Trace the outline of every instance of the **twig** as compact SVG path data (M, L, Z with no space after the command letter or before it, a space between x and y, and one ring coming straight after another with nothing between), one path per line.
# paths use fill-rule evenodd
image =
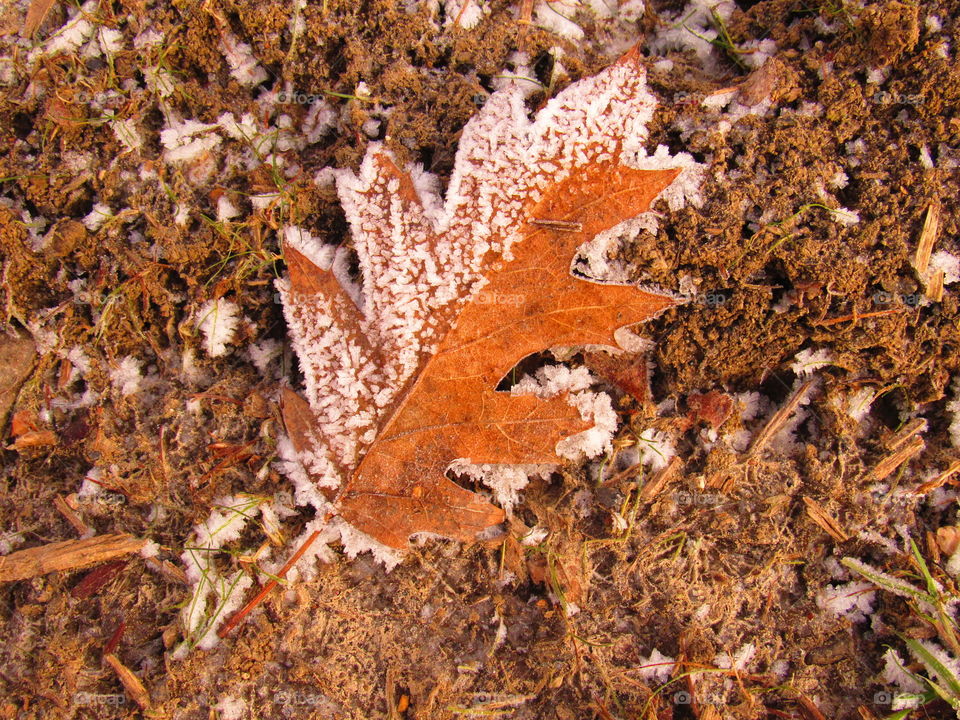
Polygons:
M70 506L62 496L58 494L54 498L53 502L54 506L75 530L79 535L84 536L89 534L91 530L74 510Z
M830 326L849 321L857 322L862 319L887 316L901 312L901 308L890 309L865 313L859 313L855 311L852 314L820 321L815 324L820 326Z
M744 455L744 459L752 458L765 446L767 442L781 430L802 402L806 394L812 386L813 381L808 379L796 392L783 407L779 409L761 431L757 435L750 447Z
M293 566L313 543L320 534L318 530L312 533L281 569L274 578L267 582L264 586L242 609L238 611L218 630L217 635L223 639L237 625L266 597Z
M926 419L917 417L913 419L903 426L886 444L888 450L892 452L899 450L909 442L918 434L927 430L928 424Z
M650 481L642 486L639 497L640 501L645 503L650 502L659 494L674 477L683 463L679 456L673 456L670 460L667 465L659 470L651 477Z
M920 485L912 491L915 494L925 494L937 488L941 487L953 478L960 470L960 460L954 460L947 469Z

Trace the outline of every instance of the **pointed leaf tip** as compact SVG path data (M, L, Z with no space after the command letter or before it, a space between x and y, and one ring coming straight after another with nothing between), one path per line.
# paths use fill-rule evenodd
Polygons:
M323 291L323 284L322 279L327 271L321 268L308 259L305 255L290 245L285 243L283 247L284 258L287 264L289 278L292 292L299 294L313 295Z
M642 67L641 60L641 42L639 41L633 45L617 60L617 64L635 64L638 68Z

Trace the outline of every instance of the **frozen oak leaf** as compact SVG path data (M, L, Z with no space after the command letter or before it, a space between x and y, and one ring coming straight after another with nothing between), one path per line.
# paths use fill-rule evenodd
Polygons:
M670 296L627 285L601 284L572 276L570 266L581 245L646 211L659 196L674 208L695 195L702 169L686 154L671 156L662 147L651 157L641 148L655 104L635 55L629 55L599 74L569 87L529 120L521 93L512 88L496 93L464 129L446 199L439 198L434 178L415 167L403 172L385 147L372 145L357 175L339 170L336 187L350 224L361 284L350 279L348 250L324 244L303 229L287 228L283 243L290 277L279 283L292 342L305 376L306 399L286 390L283 405L288 433L311 485L324 493L326 517L336 516L390 548L404 548L412 534L429 533L467 541L503 520L504 511L444 476L452 461L507 464L558 463L557 442L591 426L564 397L545 398L494 391L500 381L524 356L555 346L614 345L615 330L647 319L677 302Z

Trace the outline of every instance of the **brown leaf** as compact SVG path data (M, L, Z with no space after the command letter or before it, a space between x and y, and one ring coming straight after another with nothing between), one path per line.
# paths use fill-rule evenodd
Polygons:
M630 395L642 406L652 399L652 395L650 388L650 374L647 355L640 353L626 353L618 355L612 355L605 352L590 352L584 354L585 363L592 371L610 382L622 391Z
M731 415L734 403L733 398L726 394L718 391L712 391L705 393L692 393L687 399L687 404L690 409L689 416L690 420L695 423L702 420L715 429L720 427Z
M506 304L475 302L466 306L360 464L341 496L340 512L344 519L388 546L402 549L412 533L428 532L473 542L477 533L504 520L503 511L446 478L443 473L452 460L466 456L476 463L556 463L556 442L589 427L563 398L541 399L495 392L498 382L521 358L549 346L597 344L615 345L614 329L643 321L674 304L674 299L629 287L589 283L570 276L569 267L578 246L603 231L648 209L653 198L675 179L680 170L642 171L607 161L553 186L528 217L575 221L582 226L576 233L529 224L512 260L487 277L486 297L520 297L523 301Z
M341 518L389 547L404 548L413 533L432 533L468 542L504 519L504 511L444 476L451 462L463 458L472 463L523 464L562 462L556 453L557 441L591 427L565 397L542 398L496 391L498 384L522 358L555 346L616 345L614 331L645 320L676 304L675 298L630 286L590 282L571 275L571 264L580 247L602 233L649 210L652 201L680 175L681 168L656 164L643 170L621 161L622 139L613 128L629 127L631 92L638 97L638 112L648 96L635 57L630 55L603 76L610 87L594 86L602 103L593 103L593 115L583 109L594 95L566 96L566 127L535 126L543 136L537 160L525 190L509 185L510 172L482 175L490 166L478 150L489 141L469 127L471 150L458 154L455 205L443 211L458 232L490 223L488 231L473 238L476 247L492 248L466 268L480 279L468 302L419 296L409 303L430 308L428 329L410 330L429 350L416 357L412 376L394 358L405 357L390 324L379 328L371 319L389 315L389 284L450 290L435 280L454 252L447 227L434 222L438 208L425 206L422 188L383 151L370 151L357 182L338 187L352 225L363 278L363 307L343 284L346 271L320 249L300 252L292 241L284 245L290 280L284 304L308 385L310 403L285 390L282 410L288 433L307 470L316 481L333 466L345 480L333 499ZM351 380L378 364L385 374L401 378L394 395ZM563 133L579 134L576 157L562 174ZM521 167L525 161L522 130L516 133L517 143L498 155ZM513 121L503 101L487 113L504 123ZM517 238L504 256L491 249L504 237ZM347 403L324 394L326 386L337 390ZM374 417L375 432L351 429L369 427L365 417ZM339 408L353 407L345 420Z

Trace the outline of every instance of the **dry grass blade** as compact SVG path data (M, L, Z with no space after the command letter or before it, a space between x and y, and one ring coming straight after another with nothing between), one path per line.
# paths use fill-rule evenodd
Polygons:
M807 381L801 386L782 408L778 410L761 431L757 435L750 447L744 455L744 460L754 457L763 449L767 442L781 430L802 402L814 381Z
M0 583L21 580L57 571L78 569L105 562L121 556L137 552L143 547L146 541L127 534L109 534L86 539L58 542L14 552L0 559Z
M911 440L883 458L877 465L864 476L864 482L876 482L884 479L905 462L922 451L925 447L925 443L922 438L914 436Z
M128 668L113 654L105 654L104 659L111 667L115 672L123 685L126 692L130 697L140 708L145 710L150 707L150 697L148 692L137 676Z
M806 506L806 512L808 517L832 537L836 541L841 543L851 538L843 529L838 521L833 517L816 501L804 495L803 500Z

